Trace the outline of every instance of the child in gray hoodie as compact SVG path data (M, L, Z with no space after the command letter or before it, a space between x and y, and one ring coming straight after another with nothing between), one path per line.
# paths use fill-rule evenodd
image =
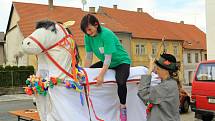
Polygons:
M179 107L180 103L179 98L179 92L177 82L174 78L177 74L178 68L175 57L173 55L169 54L162 54L159 59L160 60L153 61L151 60L148 72L148 74L141 77L140 83L138 89L138 95L147 107L147 121L180 121ZM157 73L161 80L161 83L155 86L150 86L151 80L151 73L153 69L154 69L156 73ZM154 63L156 64L155 69L154 68Z

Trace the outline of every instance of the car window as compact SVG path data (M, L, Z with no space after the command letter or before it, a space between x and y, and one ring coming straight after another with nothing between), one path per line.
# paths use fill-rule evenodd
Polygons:
M197 71L196 77L197 81L214 81L215 83L215 64L200 64L200 65Z

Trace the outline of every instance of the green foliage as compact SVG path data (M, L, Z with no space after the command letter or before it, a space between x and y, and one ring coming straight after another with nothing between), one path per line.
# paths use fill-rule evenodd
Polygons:
M8 65L9 66L5 66L5 71L7 71L12 70L12 66Z
M34 67L32 66L19 66L21 67L16 66L12 66L8 65L10 66L4 66L6 67L0 66L0 87L20 87L25 86L25 81L30 75L34 74Z
M34 67L32 66L26 66L26 70L34 70Z
M4 69L4 68L1 64L0 66L0 71L3 71Z

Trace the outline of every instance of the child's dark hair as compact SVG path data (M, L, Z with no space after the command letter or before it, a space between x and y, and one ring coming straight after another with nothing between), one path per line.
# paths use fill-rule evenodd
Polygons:
M182 86L179 78L178 72L180 69L180 62L176 62L177 71L169 71L169 74L171 78L175 79L179 88L183 87Z
M86 34L87 34L86 31L86 29L90 23L92 26L96 26L97 25L98 26L97 31L99 34L101 32L101 28L100 24L98 20L95 16L91 14L88 14L84 16L81 21L81 26L80 26L82 31Z

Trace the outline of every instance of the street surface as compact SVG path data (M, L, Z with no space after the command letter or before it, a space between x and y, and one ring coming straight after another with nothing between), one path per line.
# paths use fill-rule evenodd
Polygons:
M17 117L9 114L8 111L14 110L27 109L31 109L36 107L33 104L31 98L30 100L26 100L12 101L8 101L0 102L0 121L17 121ZM194 113L190 111L188 113L184 114L181 115L181 121L200 121L198 120L194 120Z
M8 111L16 110L25 109L35 108L35 107L32 102L32 100L21 100L17 101L8 101L0 102L0 121L17 121L17 117L9 114Z
M17 121L17 117L10 114L9 115L8 111L16 110L27 109L37 108L33 105L32 97L30 97L26 95L3 95L5 96L0 96L0 121ZM181 114L181 121L201 121L194 118L194 114L190 109L189 112L184 114ZM189 86L184 86L183 88L190 94L191 94L191 87Z

